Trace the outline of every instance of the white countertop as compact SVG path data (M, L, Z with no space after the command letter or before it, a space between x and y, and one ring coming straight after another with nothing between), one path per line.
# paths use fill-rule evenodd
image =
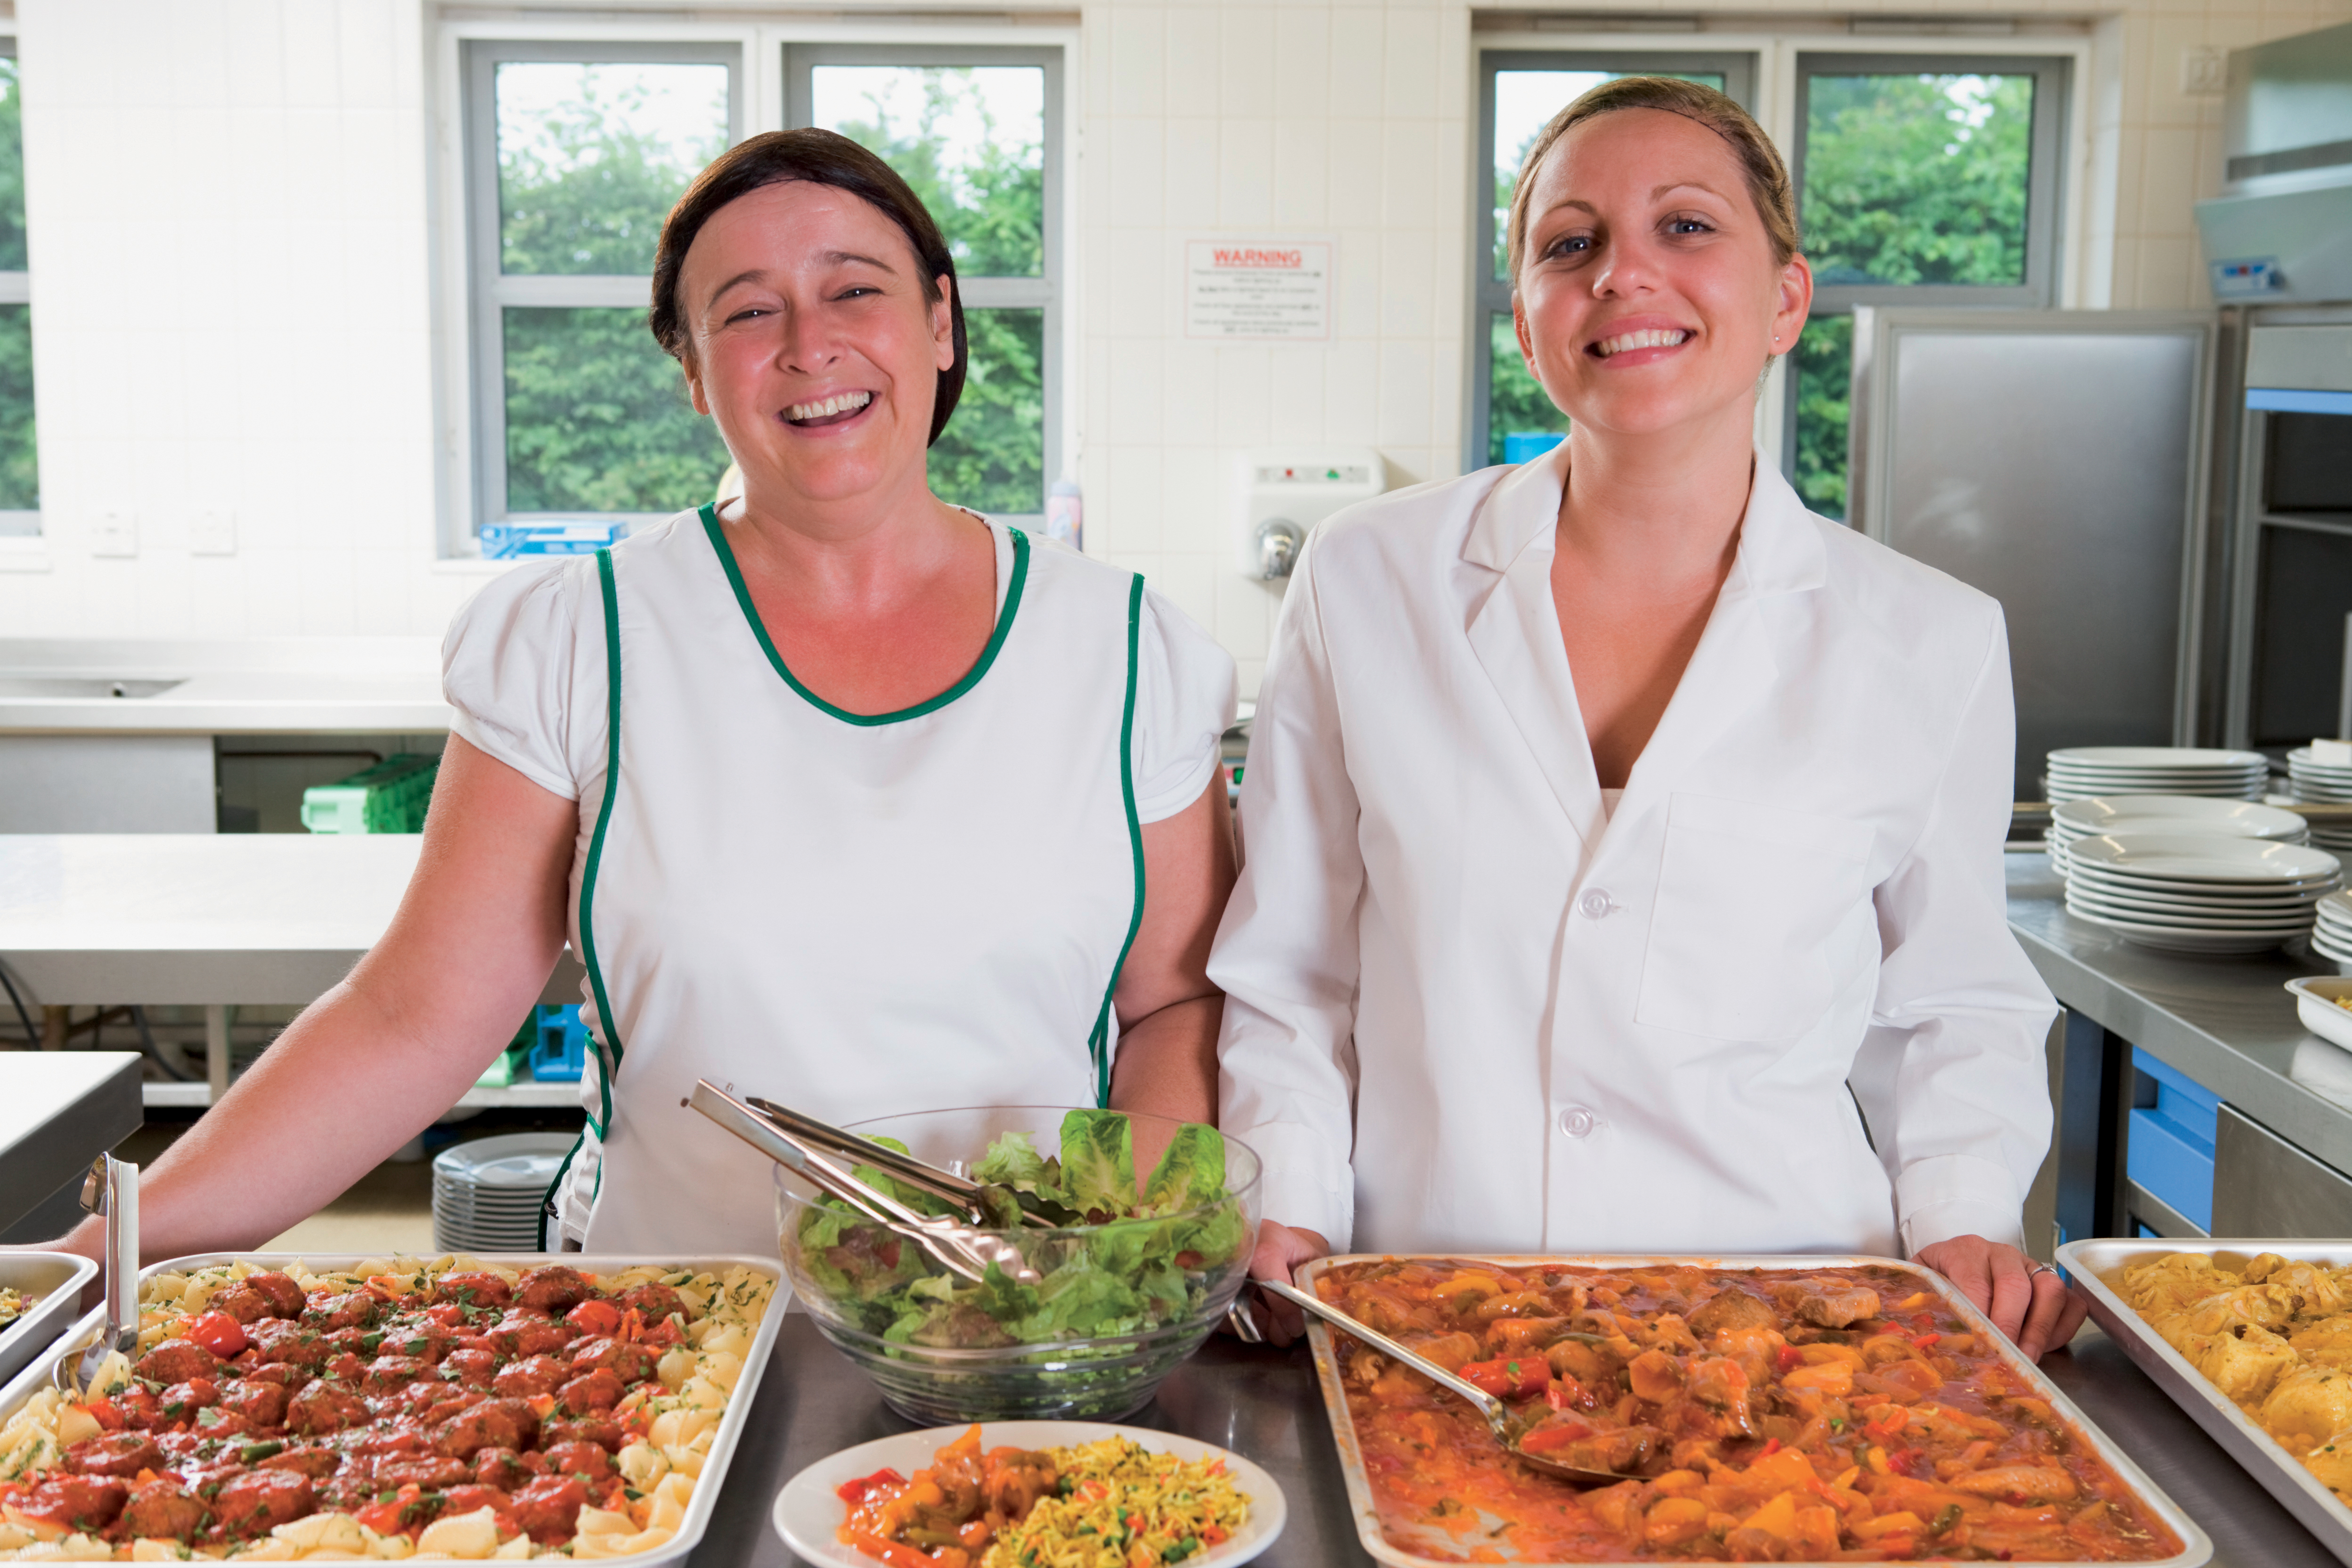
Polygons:
M91 1005L304 1005L337 983L385 931L413 872L422 841L418 835L0 835L0 962L30 988L27 1003ZM542 994L551 1003L578 1002L582 971L567 952Z
M445 731L451 715L440 690L440 646L438 638L353 637L232 639L0 639L0 733L343 733L404 734ZM174 683L152 695L111 696L106 687L113 681Z

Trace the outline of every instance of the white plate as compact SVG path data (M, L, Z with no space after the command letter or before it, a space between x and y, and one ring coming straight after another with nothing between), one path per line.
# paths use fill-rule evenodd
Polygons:
M543 1194L574 1140L562 1133L524 1133L481 1139L457 1144L436 1155L433 1165L436 1184L443 1179L484 1194L534 1192Z
M848 1568L875 1568L875 1561L835 1539L847 1510L835 1492L840 1484L888 1468L907 1476L930 1464L936 1450L963 1435L966 1426L948 1426L878 1439L837 1453L802 1470L776 1495L771 1523L793 1552L808 1563ZM982 1450L1007 1445L1032 1450L1078 1445L1121 1435L1155 1452L1172 1454L1187 1461L1223 1456L1236 1489L1250 1500L1249 1513L1242 1530L1225 1543L1187 1559L1187 1568L1225 1568L1251 1561L1273 1544L1283 1530L1287 1511L1280 1488L1263 1468L1230 1450L1175 1434L1099 1423L1053 1421L1011 1421L982 1424Z
M2235 837L2292 842L2308 833L2308 823L2293 812L2252 803L2199 796L2150 794L2094 797L2061 805L2053 810L2053 831L2063 830L2069 836L2097 836L2123 832L2215 832Z
M2069 879L2112 890L2137 894L2144 891L2171 896L2189 896L2201 899L2245 897L2260 907L2263 902L2301 907L2315 907L2319 900L2334 889L2334 879L2281 886L2185 881L2101 875L2095 868L2087 873L2080 862L2068 860L2063 874Z
M2259 752L2188 748L2111 746L2063 748L2046 753L2051 768L2072 764L2101 765L2143 769L2188 768L2220 769L2268 767L2268 759Z
M2336 997L2352 995L2352 979L2338 977L2305 977L2286 983L2285 989L2297 996L2299 1016L2306 1028L2328 1042L2352 1051L2352 1011L2336 1005Z
M2180 912L2200 912L2251 916L2263 914L2309 919L2319 902L2316 891L2291 897L2256 896L2233 897L2208 892L2192 893L2164 888L2151 889L2131 880L2084 875L2078 868L2070 875L2069 890L2084 892L2106 901L2116 901Z
M2335 857L2310 847L2213 835L2136 834L2126 836L2108 835L2079 840L2066 847L2069 861L2127 875L2190 881L2283 884L2323 880L2341 875L2341 863Z
M2121 900L2107 900L2070 889L2065 904L2071 911L2094 913L2157 927L2189 931L2233 931L2250 934L2274 932L2289 936L2314 929L2309 916L2282 916L2272 914L2235 915L2152 909Z
M2108 910L2070 900L2064 908L2071 916L2137 933L2182 938L2241 940L2249 942L2262 942L2273 947L2309 932L2309 926L2255 924L2200 920L2181 921L2158 915L2145 915L2137 911ZM2243 951L2261 950L2251 946Z
M2078 910L2069 907L2070 916L2111 930L2135 944L2160 951L2191 953L2225 954L2263 952L2280 946L2296 933L2249 934L2179 931Z

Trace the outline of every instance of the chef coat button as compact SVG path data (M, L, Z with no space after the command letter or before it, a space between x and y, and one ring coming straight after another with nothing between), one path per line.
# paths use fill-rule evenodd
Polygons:
M1609 894L1603 889L1593 888L1581 894L1577 902L1578 910L1588 919L1600 920L1609 914L1614 906Z
M1559 1112L1559 1123L1563 1133L1570 1138L1580 1139L1589 1135L1597 1124L1597 1120L1591 1111L1582 1107L1570 1107Z

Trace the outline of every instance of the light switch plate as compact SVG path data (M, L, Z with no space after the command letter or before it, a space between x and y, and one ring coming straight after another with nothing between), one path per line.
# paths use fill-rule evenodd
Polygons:
M2227 59L2224 50L2211 47L2192 47L2182 49L2180 59L2180 91L2187 96L2217 96L2224 94L2227 89Z
M136 513L128 511L106 511L96 514L92 521L90 534L90 552L94 556L131 557L139 553L138 523Z
M236 541L234 512L223 510L199 511L193 521L190 531L190 548L193 553L206 555L228 555L236 552Z

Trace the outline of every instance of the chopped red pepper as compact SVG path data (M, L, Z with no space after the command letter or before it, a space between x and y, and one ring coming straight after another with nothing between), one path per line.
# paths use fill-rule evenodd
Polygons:
M1593 1428L1586 1423L1573 1420L1549 1423L1531 1428L1521 1436L1518 1446L1521 1452L1538 1455L1557 1450L1591 1435Z
M1466 1364L1459 1369L1459 1375L1488 1394L1504 1398L1526 1397L1545 1393L1552 1381L1549 1363L1539 1355L1528 1355Z
M1797 1347L1784 1344L1777 1352L1775 1363L1777 1371L1785 1373L1804 1363L1802 1353Z
M591 1335L613 1336L623 1323L622 1314L610 1301L601 1299L592 1299L579 1304L566 1315L567 1321Z
M907 1479L893 1468L887 1467L872 1474L844 1482L836 1489L836 1496L854 1508L861 1502L868 1492L881 1486L906 1486Z
M226 1312L207 1311L188 1320L183 1329L183 1337L226 1361L247 1350L249 1342L241 1322Z

